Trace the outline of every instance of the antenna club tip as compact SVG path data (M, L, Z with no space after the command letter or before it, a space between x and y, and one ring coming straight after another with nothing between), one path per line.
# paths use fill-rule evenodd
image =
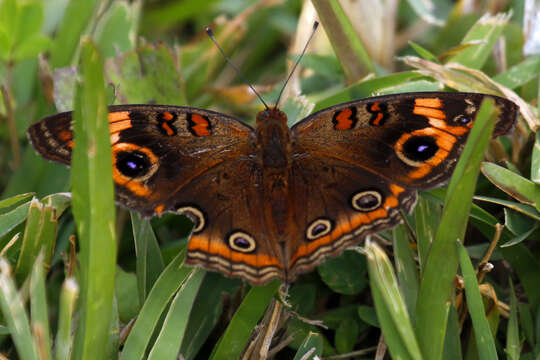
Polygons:
M314 30L317 29L318 25L319 27L319 22L317 21L315 21L313 25L313 28Z
M205 30L207 34L211 37L213 36L213 33L210 27L206 27Z

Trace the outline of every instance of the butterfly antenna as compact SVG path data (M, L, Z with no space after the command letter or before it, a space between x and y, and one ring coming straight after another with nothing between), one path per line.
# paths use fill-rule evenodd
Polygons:
M315 21L313 25L312 33L310 35L301 53L293 67L293 68L287 78L279 94L274 107L275 108L278 106L280 99L287 84L291 78L301 60L304 55L311 40L312 39L319 24L319 22Z
M208 27L205 28L206 32L210 38L214 43L217 47L227 62L244 81L255 94L263 104L268 111L269 108L268 106L261 96L250 83L247 79L242 73L232 62L226 54L215 38L213 33L211 29Z

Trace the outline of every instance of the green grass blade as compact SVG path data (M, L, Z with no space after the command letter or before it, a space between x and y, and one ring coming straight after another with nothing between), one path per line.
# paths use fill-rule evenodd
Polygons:
M348 83L351 84L360 80L369 73L373 73L375 69L361 41L340 4L338 1L314 0L312 2L316 9L320 19L332 46L342 66Z
M52 359L51 348L49 325L49 318L47 304L47 299L45 286L44 263L44 253L42 252L35 261L30 280L30 293L31 323L36 339L36 344L41 360L45 360Z
M519 335L518 314L517 300L514 289L513 283L511 279L509 279L510 287L510 316L508 322L506 341L506 347L505 351L507 355L509 360L519 360L520 356L521 344Z
M124 360L143 359L145 355L147 347L164 310L178 289L193 270L194 269L182 266L185 256L185 250L177 255L167 266L158 279L155 284L142 307L138 317L125 343L120 359Z
M82 45L81 81L76 92L74 118L74 140L75 144L72 156L72 208L78 231L80 248L79 258L81 265L81 299L80 303L81 316L75 340L74 359L103 359L108 342L113 303L116 260L115 213L112 174L112 162L104 80L103 75L103 61L95 45L91 41L85 40Z
M0 201L0 209L2 209L7 208L20 202L22 202L28 200L29 202L34 195L34 193L24 193L26 194L22 194L16 195Z
M281 283L278 281L273 281L264 286L256 287L251 288L232 318L225 332L222 336L210 359L213 360L220 360L237 359L247 344L250 336L257 323L262 317L272 298L276 293Z
M540 55L535 55L537 56L532 56L525 59L519 64L513 66L504 72L493 77L493 80L498 83L511 89L514 89L525 84L534 79L537 78L540 71Z
M464 246L458 241L456 245L461 269L463 274L463 278L465 286L465 293L470 316L472 321L477 348L479 360L489 360L498 359L494 340L486 314L476 277L476 273Z
M393 229L393 242L395 267L397 270L397 274L399 282L399 287L406 303L408 312L412 322L414 325L417 299L419 285L417 268L413 252L410 245L406 227L403 224Z
M23 222L24 222L27 217L31 203L30 201L25 203L18 206L14 209L4 214L0 215L0 238L7 234L17 226Z
M494 15L487 14L480 18L477 22L468 32L461 43L468 44L475 42L479 43L465 48L462 51L448 59L447 63L456 62L468 67L476 69L481 69L491 54L496 41L510 18L504 14Z
M309 332L302 344L296 353L293 360L316 359L318 356L319 358L322 356L323 346L323 340L321 335L313 332Z
M443 356L443 360L462 360L462 350L460 338L460 327L457 310L454 306L450 306L445 339L444 349Z
M483 103L476 118L465 148L452 177L447 191L443 215L424 270L417 305L416 330L424 358L432 360L441 359L442 355L446 329L449 303L453 290L453 283L457 268L458 262L455 244L456 239L463 239L480 165L490 140L495 121L494 102L490 99L486 99Z
M424 196L420 195L414 212L415 220L415 232L417 240L419 264L421 273L423 273L424 267L426 263L431 245L435 237L441 216L441 206L437 203Z
M142 219L140 215L134 212L130 212L134 240L135 244L136 260L136 267L137 281L139 296L139 303L143 304L148 294L151 290L155 282L160 275L164 268L164 263L158 243L150 223L149 219Z
M68 5L66 9L61 23L56 31L56 36L50 50L51 55L50 62L53 68L65 67L70 65L79 46L80 39L86 30L87 25L90 23L92 18L96 16L97 11L103 0L88 0L84 1L69 1Z
M422 359L422 357L405 302L401 293L391 264L387 256L381 248L376 244L371 242L367 242L365 248L367 255L368 267L371 287L374 299L378 319L391 354L393 358L412 359Z
M24 306L24 303L16 288L14 280L11 275L11 269L9 263L4 258L0 258L0 305L4 319L9 329L12 341L14 342L19 358L23 360L37 360L38 356L28 319Z
M486 162L482 164L481 171L492 183L512 197L523 203L534 206L536 201L540 199L540 185L533 182L505 168L495 164ZM540 211L540 203L536 206Z
M150 352L148 359L153 360L169 359L173 360L177 359L178 353L186 331L188 320L190 316L193 305L198 294L199 289L206 272L201 269L197 268L192 271L188 277L183 283L172 302L162 328L154 346Z
M61 360L70 359L70 355L72 350L72 331L73 315L76 303L79 293L79 286L73 278L68 278L63 283L60 295L60 303L58 321L58 328L55 343L55 360Z

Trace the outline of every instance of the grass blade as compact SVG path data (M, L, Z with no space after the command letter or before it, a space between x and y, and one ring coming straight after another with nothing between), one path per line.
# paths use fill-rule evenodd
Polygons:
M23 360L37 360L38 356L33 337L30 328L27 314L24 308L24 303L16 288L15 283L11 274L11 268L8 262L4 258L0 258L0 305L5 322L7 323L11 337L15 345L19 358Z
M116 259L115 214L112 174L112 162L103 71L103 61L93 43L87 40L82 44L82 80L76 92L74 118L74 147L72 157L72 209L78 230L80 249L79 257L81 265L81 300L80 304L81 316L75 341L74 355L75 359L103 359L110 335L114 290Z
M313 332L309 332L307 336L295 355L294 360L315 359L322 356L323 346L323 340L321 335Z
M474 331L478 354L480 360L489 360L498 359L494 340L486 314L481 295L479 289L475 271L465 248L458 240L456 245L465 286L465 293Z
M520 356L521 348L521 344L519 334L518 316L517 299L515 294L513 282L510 277L509 281L510 285L510 315L507 330L506 347L505 351L507 355L509 360L519 360Z
M172 302L168 313L160 333L155 344L150 352L148 359L151 360L169 359L173 360L176 359L186 331L188 320L190 316L193 305L198 294L199 289L206 272L200 268L195 268L183 283Z
M170 300L183 283L193 269L188 267L182 266L185 256L185 250L177 255L168 265L159 277L142 307L138 317L127 339L120 359L125 360L141 359L145 357L146 350L156 326L160 319L163 311L166 307Z
M441 359L442 355L450 300L453 289L453 282L457 269L458 261L455 243L456 239L463 239L468 218L480 165L490 140L495 121L494 102L490 99L486 99L483 103L476 118L465 148L452 177L447 191L443 215L424 270L417 305L416 330L424 358L432 360Z
M30 279L30 297L31 319L32 328L34 332L36 340L36 344L41 360L45 360L52 359L49 326L49 318L47 304L47 299L45 287L44 264L44 253L41 252L35 262Z
M60 298L60 302L58 322L58 329L55 342L55 360L61 360L70 359L70 355L72 350L72 328L74 308L79 294L79 286L73 278L68 278L63 282Z
M256 287L251 288L234 315L225 332L221 338L210 359L213 360L220 360L237 359L246 345L252 332L256 325L263 315L270 302L281 284L279 281L273 281L264 286Z
M355 31L349 19L338 1L314 0L312 2L315 7L336 54L342 66L348 83L351 84L360 80L366 75L375 71L375 69L361 41Z
M422 359L422 356L405 303L398 286L397 281L390 262L387 256L384 252L377 244L370 242L366 242L365 248L367 255L370 282L378 318L383 333L391 354L393 358L412 359Z

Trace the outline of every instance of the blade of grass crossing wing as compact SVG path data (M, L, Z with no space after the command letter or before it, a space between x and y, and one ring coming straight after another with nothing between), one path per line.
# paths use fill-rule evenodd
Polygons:
M360 80L366 75L375 71L375 69L361 41L355 31L349 19L338 1L314 0L312 2L315 7L334 50L342 66L348 83L354 83Z
M44 266L44 254L42 251L36 260L32 270L30 285L30 293L31 323L35 338L38 351L42 360L52 359L49 326L46 291L45 289Z
M431 360L441 359L442 355L446 329L449 303L453 290L453 283L458 264L457 252L455 245L456 239L463 239L468 218L480 165L490 140L495 121L494 102L490 99L486 99L481 106L463 152L452 177L446 195L442 218L425 265L418 298L416 318L416 332L424 357Z
M195 268L186 279L177 293L172 302L162 328L154 346L150 352L148 359L153 360L169 359L173 360L177 359L178 353L183 340L191 310L198 293L201 284L205 274L203 269Z
M72 155L72 209L78 231L80 248L79 254L81 281L80 321L75 340L74 359L104 359L106 352L112 316L116 259L115 214L112 174L112 161L107 118L107 108L103 70L103 61L95 45L90 40L84 40L82 44L81 63L81 82L77 85L74 116L74 147Z
M213 360L220 360L237 359L248 342L250 336L258 322L260 320L273 297L276 293L280 285L280 281L273 281L266 285L258 287L252 287L238 308L224 333L221 338L210 359Z
M458 249L459 262L462 271L465 288L465 293L470 316L472 321L474 331L478 354L480 360L490 360L497 359L497 353L495 343L489 323L485 313L485 309L479 289L475 271L465 248L458 240L456 245Z
M182 285L193 269L182 266L185 256L185 250L183 250L169 263L157 280L143 305L135 323L125 343L120 359L124 360L143 359L146 353L146 349L164 310L176 292Z
M0 258L0 305L4 319L8 326L12 341L14 342L19 358L26 360L37 360L38 356L33 337L31 332L27 314L24 307L24 302L21 297L16 288L14 280L11 274L11 269L9 263L4 258Z
M374 243L367 242L365 248L367 255L369 277L378 319L386 341L393 358L412 359L422 359L422 355L415 335L405 303L399 290L398 284L389 259L379 246Z
M415 232L417 241L419 264L422 273L430 250L441 216L441 208L439 204L421 195L418 200L414 213L415 219Z

